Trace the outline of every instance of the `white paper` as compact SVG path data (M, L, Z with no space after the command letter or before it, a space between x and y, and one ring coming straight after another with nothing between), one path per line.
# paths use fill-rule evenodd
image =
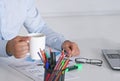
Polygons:
M22 60L16 61L9 64L7 65L19 72L23 74L34 81L43 81L44 77L44 72L43 63L39 60L40 61L36 61L29 58L31 57L29 55L28 57Z
M34 81L44 81L44 70L43 66L40 66L40 64L43 64L41 60L32 60L29 55L27 57L20 60L19 59L11 58L7 59L8 61L8 65L12 68L23 74ZM79 71L77 70L73 70L75 71L66 72L65 75L65 81L70 81L68 80L79 78L78 74L79 76ZM72 62L71 60L68 66L74 65L75 64L74 59L76 58L71 58ZM58 59L60 55L58 55L57 58Z

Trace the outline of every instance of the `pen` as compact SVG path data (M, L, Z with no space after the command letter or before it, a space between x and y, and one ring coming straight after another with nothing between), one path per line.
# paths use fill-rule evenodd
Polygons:
M57 62L51 75L49 79L49 81L52 81L53 80L55 75L54 71L58 70L58 68L59 68L61 64L63 59L64 59L64 52L63 50Z
M62 72L62 67L64 66L65 60L62 60L62 62L59 68L58 67L58 71L56 72L54 77L56 77L52 80L55 81L61 76L60 72ZM58 78L57 79L57 77L58 77Z
M46 67L44 67L48 70L49 69L49 65L50 65L48 61L46 63Z
M69 59L71 57L68 57L68 58L65 62L64 67L63 65L62 70L66 68L69 63Z
M48 72L45 80L45 81L49 81L48 80L51 74L49 73Z
M69 58L72 56L69 56L66 60L61 70L63 70L66 68L69 63ZM64 71L62 72L60 72L56 78L55 81L58 81L59 78L63 73L64 75Z
M50 54L47 52L45 52L46 57L49 58L50 58Z
M51 64L55 66L56 64L56 57L54 53L52 51L50 55L52 56L50 56L51 58Z
M40 49L41 55L43 59L44 63L46 63L46 57L45 52Z
M80 71L82 68L82 64L75 64L77 65L70 66L65 69L65 72L69 72L70 71L79 69Z
M37 64L37 66L43 66L43 64Z
M38 51L38 54L43 63L44 63L43 59Z

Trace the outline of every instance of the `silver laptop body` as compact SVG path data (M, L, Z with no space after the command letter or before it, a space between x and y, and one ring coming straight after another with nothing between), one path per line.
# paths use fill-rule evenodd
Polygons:
M102 49L102 52L107 61L111 67L112 69L116 70L120 70L120 50L112 49Z

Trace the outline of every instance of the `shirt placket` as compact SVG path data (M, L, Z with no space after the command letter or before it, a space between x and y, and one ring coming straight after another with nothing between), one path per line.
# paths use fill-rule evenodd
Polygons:
M6 15L5 17L6 13L5 15L5 6L3 0L0 0L0 35L1 39L5 39L5 33L4 35L5 32L4 31L6 26L5 21L6 17L5 19Z

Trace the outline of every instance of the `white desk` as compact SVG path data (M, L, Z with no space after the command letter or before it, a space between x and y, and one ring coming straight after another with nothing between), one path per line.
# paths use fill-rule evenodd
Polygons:
M85 39L81 40L75 40L78 44L80 48L81 51L81 55L79 56L94 59L99 59L103 60L103 65L101 67L93 65L85 64L83 65L83 69L80 71L72 71L70 72L74 74L73 75L79 76L79 77L75 79L65 80L68 81L74 81L72 80L77 81L119 81L120 79L120 71L115 71L110 68L105 59L104 59L102 54L101 51L102 48L118 48L118 49L120 48L120 44L118 44L114 42L103 39ZM14 70L9 67L7 67L5 63L5 59L4 58L0 58L1 62L0 60L0 81L34 81L29 78L28 78L20 73Z

